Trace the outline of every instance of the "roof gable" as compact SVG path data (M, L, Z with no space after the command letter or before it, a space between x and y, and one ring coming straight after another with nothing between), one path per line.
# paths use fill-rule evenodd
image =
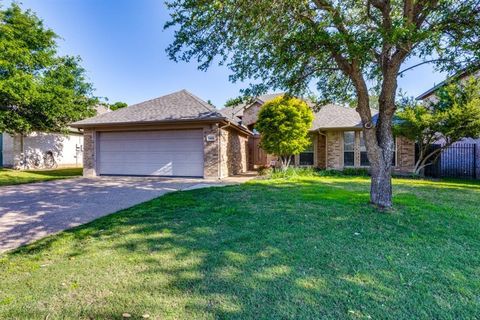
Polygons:
M314 119L312 125L311 130L328 129L351 128L362 128L362 122L359 114L354 108L332 104L328 104L321 107L318 111L314 113ZM376 123L378 116L378 110L371 109L372 117L373 122Z
M424 100L429 97L435 94L435 92L452 81L456 79L462 80L463 79L469 76L480 77L480 65L470 67L460 71L452 76L443 81L429 89L423 93L416 97L416 100Z
M161 96L161 97L146 101L80 121L73 123L74 126L111 124L132 123L137 123L167 121L222 119L226 117L220 113L206 102L185 90L184 90Z
M241 103L237 105L229 107L225 107L219 110L222 114L227 115L231 117L242 117L245 110L249 108L257 102L261 104L263 104L268 101L280 96L284 95L286 93L274 93L270 94L265 94L255 98L253 101L249 101L245 103Z

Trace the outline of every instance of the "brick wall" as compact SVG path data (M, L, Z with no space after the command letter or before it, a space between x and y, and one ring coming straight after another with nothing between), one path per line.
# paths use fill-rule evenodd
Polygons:
M85 130L84 135L83 150L84 148L83 157L83 175L88 177L89 176L96 176L96 155L95 157L96 151L96 132L91 130Z
M397 158L396 167L393 169L397 172L406 173L411 173L414 171L415 161L415 143L412 141L404 137L397 137Z
M205 127L203 131L204 137L204 178L220 178L219 158L219 129L217 125L212 125L208 127ZM211 135L215 136L215 141L207 141L207 135Z
M327 142L326 140L327 152L326 167L329 169L334 169L339 170L343 169L343 131L327 131ZM397 156L396 167L394 167L394 171L398 173L409 173L413 172L415 164L415 143L403 137L397 137ZM360 143L359 134L356 134L355 139L355 148L354 146L355 155L354 162L356 167L360 167L360 148L359 150ZM324 150L321 150L322 146L319 135L319 142L317 145L317 159L318 167L322 168L320 160L323 158L320 156Z
M221 178L242 173L247 172L248 158L248 137L241 135L237 132L238 131L227 128L221 130L221 139L220 143L221 149L220 157L221 165Z
M327 168L331 169L335 169L339 170L343 168L343 140L341 131L327 131Z
M325 169L327 164L326 161L326 136L321 134L317 134L317 144L316 153L317 153L316 157L317 161L316 166L321 169Z
M252 125L257 122L258 118L258 114L262 106L262 105L258 103L255 103L252 105L244 111L242 118L242 122L245 126L249 126Z

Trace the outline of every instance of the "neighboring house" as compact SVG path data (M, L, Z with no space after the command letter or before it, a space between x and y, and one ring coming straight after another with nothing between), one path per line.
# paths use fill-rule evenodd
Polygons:
M209 104L185 90L177 92L74 123L72 127L84 129L84 176L111 175L171 176L219 178L242 173L247 171L247 142L252 133L245 127L239 124L238 119L224 115Z
M361 118L353 108L329 104L320 108L314 115L314 119L310 131L312 142L310 147L298 155L294 156L293 163L296 166L316 167L322 169L330 169L341 170L345 168L368 168L369 164L363 137ZM262 105L269 100L282 95L281 93L260 96L249 103L220 110L224 114L241 119L242 124L253 130L258 118L258 114ZM403 137L395 137L394 171L401 173L413 173L415 157L415 143ZM263 166L268 166L276 157L269 155L262 151L259 145L261 138L258 134L250 138L249 164L251 169ZM378 111L371 109L375 122Z
M33 132L27 135L16 134L0 133L0 166L18 169L31 169L44 167L44 158L47 153L51 153L58 167L82 167L83 157L83 133L77 129L73 128L69 128L68 133L55 133ZM102 114L110 111L105 107L100 105L96 107L97 114Z
M437 177L445 177L480 178L480 138L464 137L442 151L438 160L431 168L427 168L426 175ZM477 78L480 77L480 66L476 66L462 71L429 89L417 97L416 100L421 100L426 104L437 101L436 92L453 80L461 82L472 76ZM433 144L442 146L446 143L445 139L440 138Z
M439 89L447 85L453 80L462 82L471 77L480 78L480 66L475 67L466 69L447 79L434 86L418 96L415 100L420 100L424 102L424 103L435 102L438 100L436 94ZM458 141L453 144L461 144L465 143L474 144L480 145L480 138L474 139L470 137L466 137ZM436 143L442 145L446 143L443 139L439 139Z

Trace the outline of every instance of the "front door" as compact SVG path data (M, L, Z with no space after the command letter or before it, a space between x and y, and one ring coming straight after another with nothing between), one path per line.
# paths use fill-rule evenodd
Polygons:
M255 135L250 137L249 136L248 144L249 148L248 157L248 164L249 170L254 170L260 167L264 166L268 166L268 160L267 153L260 147L260 143L261 139L260 135Z

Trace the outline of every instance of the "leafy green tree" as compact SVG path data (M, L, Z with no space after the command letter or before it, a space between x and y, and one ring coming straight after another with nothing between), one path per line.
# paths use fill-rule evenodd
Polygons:
M216 0L169 0L168 7L171 11L171 19L165 27L176 27L174 41L167 50L172 59L188 61L192 59L199 62L199 68L204 71L216 60L232 69L231 81L253 81L253 85L242 91L245 96L256 96L270 89L284 91L297 96L305 96L311 84L316 83L322 101L354 102L363 123L368 157L371 167L371 202L379 207L388 208L392 206L391 166L394 149L392 122L396 107L397 79L406 60L419 59L421 64L429 62L444 70L452 70L462 65L478 62L480 54L480 12L478 0L453 1L449 0L296 0L282 1L260 0L253 1L235 0L220 1ZM369 98L370 93L378 96L379 117L377 122L373 123Z
M109 103L108 108L113 111L116 110L127 107L128 105L127 103L123 102L116 102L112 104L110 104Z
M314 117L311 109L303 100L281 96L267 102L261 107L255 127L262 135L261 142L261 147L268 153L273 154L279 157L282 165L282 169L288 168L290 161L292 155L298 154L310 145L311 141L309 133L312 123Z
M231 98L226 101L224 106L227 107L233 107L238 105L242 103L244 99L241 98L243 97L237 97L235 98Z
M475 138L480 137L480 80L470 76L468 80L461 82L453 82L446 86L439 89L434 100L423 104L416 103L412 100L408 101L397 113L397 124L394 129L396 133L417 142L419 149L419 156L415 166L415 171L417 174L421 173L422 169L436 161L442 150L449 147L455 142L465 137ZM433 150L428 146L438 141L442 141L441 147Z
M79 65L80 59L76 57L64 56L58 56L56 50L56 35L52 30L45 28L41 20L29 10L24 11L14 2L10 7L0 11L0 132L5 131L11 133L27 133L33 131L63 131L69 123L95 114L94 106L98 101L92 94L93 90L92 85L86 81L85 70Z

